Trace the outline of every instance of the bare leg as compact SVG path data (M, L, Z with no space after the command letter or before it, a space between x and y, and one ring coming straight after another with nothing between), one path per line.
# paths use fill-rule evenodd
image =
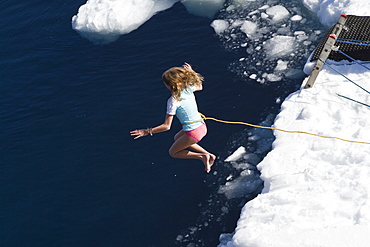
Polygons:
M182 130L180 130L174 137L174 141L175 141L180 138L180 137L184 135L184 131Z
M191 145L187 148L189 148L196 152L203 153L209 153L213 156L213 160L217 157L215 156L209 152L199 145L199 144L196 143ZM177 140L184 135L185 135L184 131L182 130L180 130L174 137L175 142Z
M206 172L209 173L213 164L215 157L214 155L207 152L194 152L186 150L184 149L189 148L192 146L198 149L199 150L206 151L198 145L197 145L195 140L184 134L180 131L179 133L175 135L175 141L169 150L169 155L170 153L171 157L183 159L198 159L202 161L204 163ZM197 147L199 146L200 148Z

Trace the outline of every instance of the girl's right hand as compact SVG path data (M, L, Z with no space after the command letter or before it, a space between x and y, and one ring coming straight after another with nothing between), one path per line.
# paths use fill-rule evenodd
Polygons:
M138 130L130 131L131 136L135 136L134 139L139 139L137 138L143 137L149 134L148 131L148 129L140 129Z

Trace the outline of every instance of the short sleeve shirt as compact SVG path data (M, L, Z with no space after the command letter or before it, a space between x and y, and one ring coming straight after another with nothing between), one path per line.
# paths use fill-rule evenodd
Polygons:
M167 114L172 115L176 115L179 120L183 126L183 131L189 131L194 129L202 125L203 121L199 113L194 93L196 87L190 87L183 90L180 97L182 101L178 101L171 96L167 102Z

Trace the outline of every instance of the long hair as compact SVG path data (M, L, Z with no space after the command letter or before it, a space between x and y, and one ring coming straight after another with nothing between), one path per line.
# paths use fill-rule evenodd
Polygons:
M192 70L190 70L180 67L173 67L164 72L162 76L163 81L169 88L172 94L172 96L175 100L180 101L181 101L181 92L188 87L193 86L201 86L204 79L203 76L196 72Z

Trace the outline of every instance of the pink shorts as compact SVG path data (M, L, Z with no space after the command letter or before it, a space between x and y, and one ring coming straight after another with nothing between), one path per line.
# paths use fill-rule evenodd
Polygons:
M203 123L203 124L195 129L194 129L190 131L184 131L185 134L197 142L199 142L207 133L207 128L205 123Z

